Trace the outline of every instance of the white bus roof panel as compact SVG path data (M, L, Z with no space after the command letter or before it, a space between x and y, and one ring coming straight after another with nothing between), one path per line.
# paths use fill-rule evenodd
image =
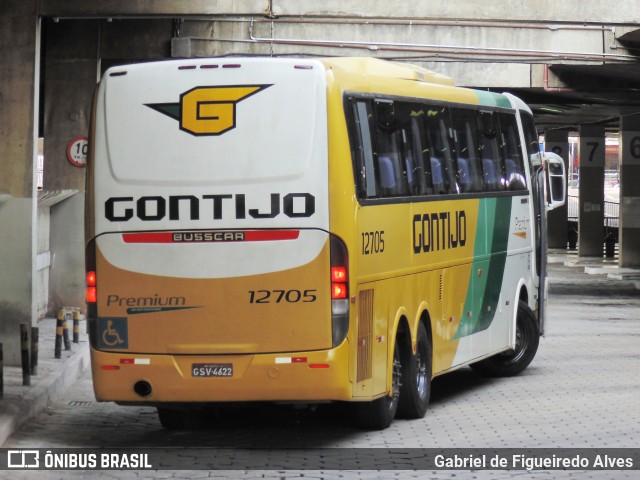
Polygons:
M319 62L295 59L269 59L268 69L263 59L213 59L163 62L125 66L106 71L102 98L109 165L115 181L124 184L215 185L293 179L305 173L318 145L326 144L326 84L324 67Z

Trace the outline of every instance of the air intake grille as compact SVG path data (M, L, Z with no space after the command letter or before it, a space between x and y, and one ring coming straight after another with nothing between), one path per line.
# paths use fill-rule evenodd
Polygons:
M358 340L357 363L357 383L372 377L372 360L373 328L373 309L374 291L372 289L359 292L358 302L359 306L358 315Z

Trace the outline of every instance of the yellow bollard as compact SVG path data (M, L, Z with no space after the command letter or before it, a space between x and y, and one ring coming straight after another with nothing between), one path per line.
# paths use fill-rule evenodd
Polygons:
M67 321L71 319L72 315L71 315L69 307L62 308L64 312L63 329L63 338L65 350L71 350L71 347L69 337L68 325Z
M57 314L56 330L55 345L55 358L61 358L61 354L63 331L63 324L65 313L65 311L62 307Z
M80 309L76 307L73 310L73 343L79 343L79 339L80 327L79 323L80 319Z

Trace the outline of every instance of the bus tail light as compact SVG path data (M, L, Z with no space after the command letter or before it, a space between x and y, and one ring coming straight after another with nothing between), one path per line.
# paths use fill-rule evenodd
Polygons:
M332 300L343 299L348 298L348 291L347 282L348 280L346 266L331 266L331 296Z
M97 314L97 286L98 284L96 270L96 249L95 240L93 240L88 243L85 254L85 260L86 278L85 276L86 286L87 316L87 323L89 334L89 338L91 345L95 347Z
M347 288L346 284L342 283L332 283L332 300L344 299L347 298Z
M348 332L349 320L348 254L347 247L341 239L332 235L330 238L330 261L331 265L330 270L331 292L332 328L332 346L336 347L345 339Z
M95 271L89 271L86 275L86 299L87 303L96 303L97 301L96 275Z
M86 291L86 299L89 309L96 306L97 298L97 280L95 256L95 243L91 242L87 248L85 261L86 273L85 279ZM88 312L89 316L93 312Z

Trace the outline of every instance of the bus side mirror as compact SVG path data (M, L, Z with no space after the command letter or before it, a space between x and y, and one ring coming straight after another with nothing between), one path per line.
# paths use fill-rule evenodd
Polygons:
M545 152L541 154L546 174L546 179L548 196L547 201L547 208L549 211L555 209L564 205L566 200L566 174L564 160L558 155L551 152Z

